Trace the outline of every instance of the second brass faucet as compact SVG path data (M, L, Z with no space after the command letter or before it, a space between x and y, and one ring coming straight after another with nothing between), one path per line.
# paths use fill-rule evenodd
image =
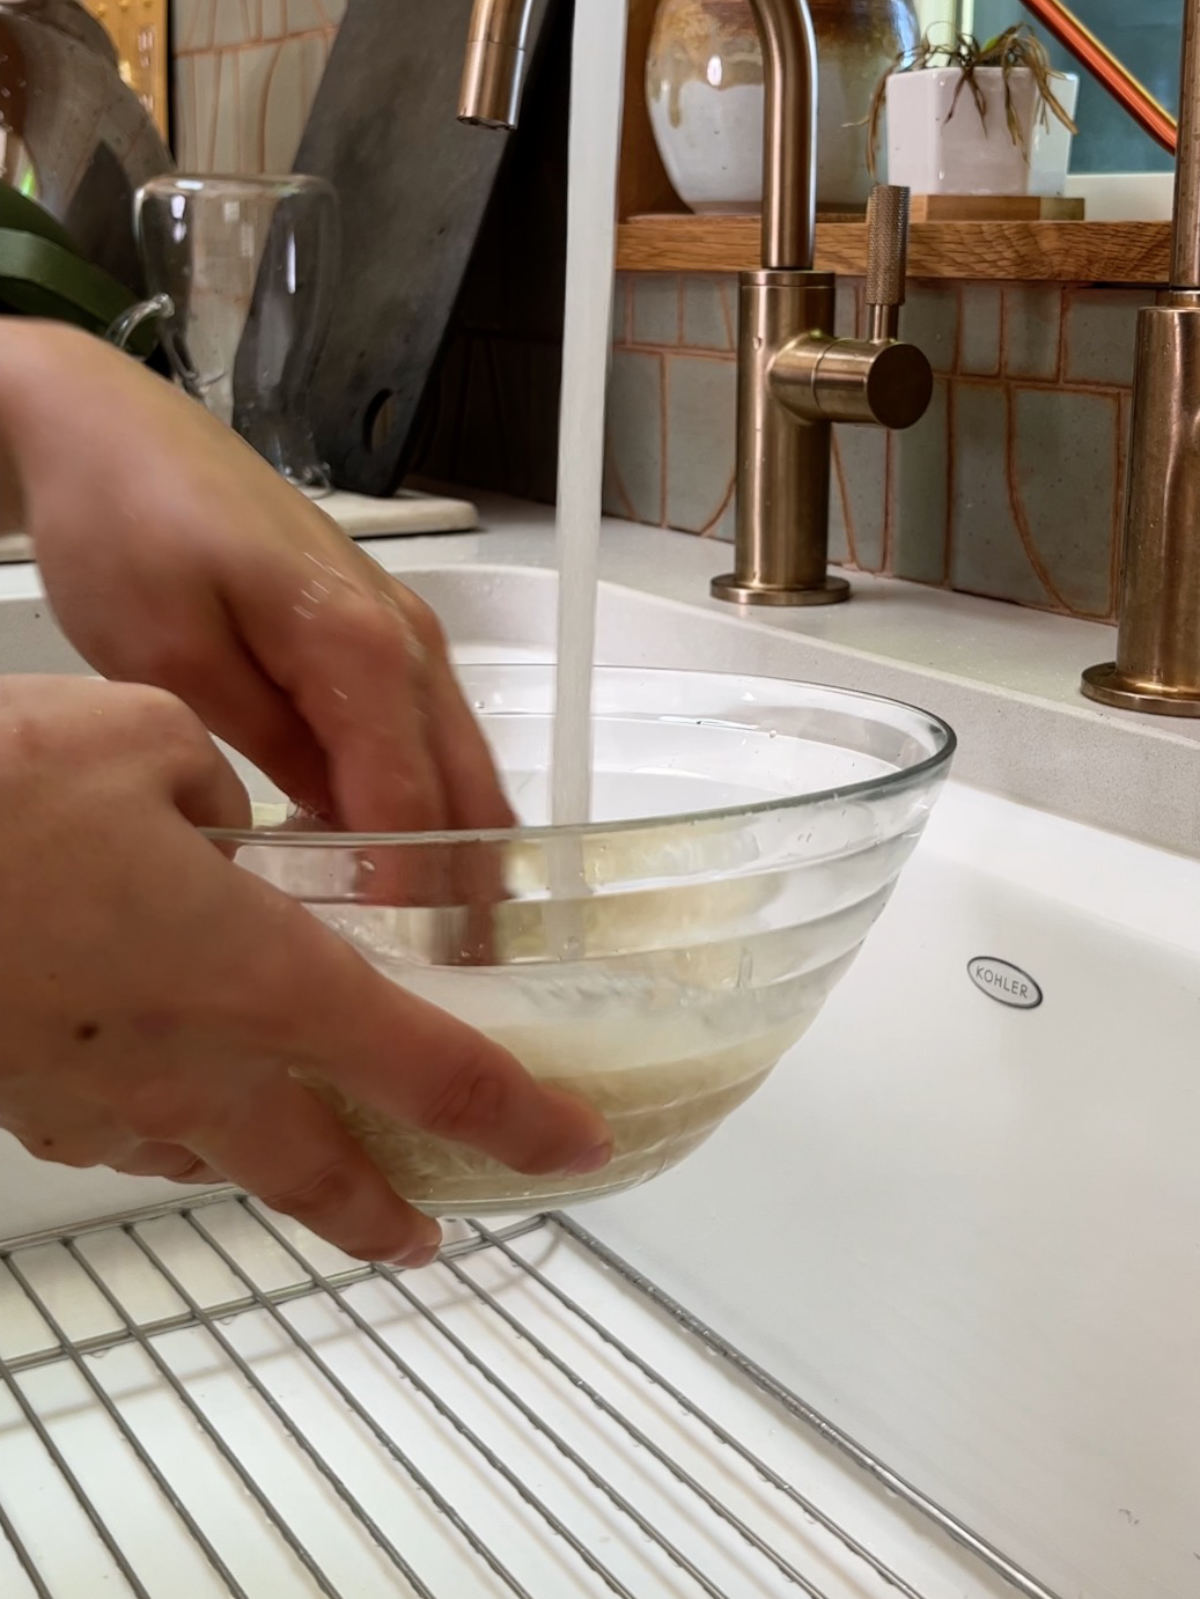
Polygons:
M871 319L866 341L835 337L835 276L813 270L815 229L816 47L806 0L750 0L764 55L765 107L762 269L740 278L737 470L737 525L733 572L713 581L714 595L740 604L803 605L835 603L849 596L849 584L827 573L832 423L844 421L905 428L923 416L932 394L931 368L920 350L897 341L898 315L904 294L908 217L908 191L883 186L874 190L868 215L867 299ZM465 121L512 127L517 117L531 0L474 0L460 112Z
M907 192L892 187L875 190L868 220L869 257L866 290L871 312L870 338L862 341L834 337L836 278L813 270L816 202L816 46L805 0L750 0L764 56L765 105L762 270L740 276L736 534L734 571L713 581L713 594L733 602L790 606L835 603L848 597L848 583L827 573L832 423L872 422L891 427L907 427L925 414L932 392L932 373L921 351L896 341L899 307L903 300L907 237Z

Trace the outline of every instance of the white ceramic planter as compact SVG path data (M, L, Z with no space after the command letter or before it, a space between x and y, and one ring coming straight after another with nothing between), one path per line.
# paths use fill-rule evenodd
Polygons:
M974 75L984 96L985 112L982 120L968 85L954 101L962 78L957 68L930 68L891 76L887 88L888 181L909 187L914 194L1011 195L1061 196L1064 192L1071 146L1071 132L1050 112L1044 126L1034 74L1025 68L1010 74L1012 103L1021 132L1021 143L1014 142L1006 123L1002 69L980 67ZM1073 118L1080 83L1074 75L1054 79L1056 98Z

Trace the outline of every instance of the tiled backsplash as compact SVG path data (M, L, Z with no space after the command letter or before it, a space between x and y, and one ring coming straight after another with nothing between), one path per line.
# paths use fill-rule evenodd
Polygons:
M937 373L933 404L923 422L901 435L853 425L835 429L830 556L854 567L1087 617L1112 617L1136 311L1151 295L1138 291L969 283L911 285L903 332L926 351ZM711 536L733 537L736 385L736 278L637 274L619 279L610 403L606 508L613 514ZM839 287L838 330L864 332L862 285L845 279Z
M175 112L174 140L177 163L185 171L242 174L289 171L347 0L172 0Z
M929 355L938 378L927 418L903 435L862 427L835 428L830 555L841 564L1093 618L1112 616L1136 311L1148 293L969 282L912 285L903 330ZM736 385L735 278L641 274L619 277L610 406L606 508L635 520L728 539L733 537ZM347 0L173 0L177 160L185 170L248 173L289 169ZM862 285L845 279L839 285L838 326L847 335L864 329Z

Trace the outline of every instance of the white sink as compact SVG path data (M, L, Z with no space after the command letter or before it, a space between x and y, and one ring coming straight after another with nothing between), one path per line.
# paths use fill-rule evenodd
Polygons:
M1200 1078L1200 863L952 784L878 931L794 1057L698 1157L647 1189L592 1207L582 1219L614 1248L1063 1597L1177 1599L1200 1593ZM743 626L736 617L610 587L601 598L598 653L603 660L783 674L807 658L805 640ZM538 659L553 653L554 585L545 571L451 567L409 573L465 654ZM34 1165L13 1149L0 1159L0 1237L156 1198L163 1189ZM0 628L0 670L63 670L71 661L37 601L10 604Z

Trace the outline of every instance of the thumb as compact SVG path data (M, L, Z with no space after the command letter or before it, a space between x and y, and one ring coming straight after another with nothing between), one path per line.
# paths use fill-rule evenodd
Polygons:
M351 947L295 902L286 902L286 934L276 942L277 950L287 949L286 968L274 975L285 991L272 1009L275 1020L284 1017L282 1036L277 1028L271 1041L281 1054L356 1100L436 1136L470 1145L506 1166L528 1174L583 1173L601 1169L611 1156L611 1135L603 1118L579 1099L538 1084L507 1049L380 975ZM281 915L278 893L256 879L252 888L268 896Z

